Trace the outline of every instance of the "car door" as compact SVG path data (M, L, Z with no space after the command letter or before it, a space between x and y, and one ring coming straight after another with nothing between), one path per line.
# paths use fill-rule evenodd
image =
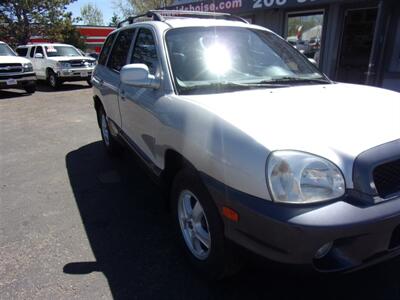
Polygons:
M120 80L120 70L127 63L128 54L133 38L135 31L134 27L128 29L122 30L115 36L110 35L106 42L99 59L99 63L93 76L93 83L99 90L101 94L101 98L107 115L115 124L121 127L121 118L118 101ZM103 59L106 51L110 52L108 59ZM109 51L105 48L110 46Z
M37 76L44 78L46 77L45 70L46 69L45 62L45 56L44 51L42 46L36 46L35 55L36 57L36 54L42 54L42 58L38 58L34 57L35 63L34 68Z
M159 121L157 117L156 108L158 99L163 95L162 88L157 89L136 87L121 83L120 88L120 107L122 122L122 128L125 134L133 144L132 146L139 148L141 154L145 155L144 159L149 159L155 163L156 161L156 137L159 126ZM136 36L134 47L131 54L130 63L141 63L147 65L151 74L160 77L161 71L161 66L157 52L157 46L154 33L151 28L147 28L141 27Z

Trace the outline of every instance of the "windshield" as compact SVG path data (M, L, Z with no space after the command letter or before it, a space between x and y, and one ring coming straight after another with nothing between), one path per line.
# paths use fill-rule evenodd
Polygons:
M291 84L318 84L330 82L325 76L301 54L289 44L271 32L247 28L229 27L193 27L191 28L179 28L168 31L166 35L166 41L173 75L179 94L189 94L223 92L232 90L265 87L282 87Z
M82 56L74 47L70 46L45 46L46 53L48 57L65 56Z
M6 44L0 44L0 56L16 56L16 55L10 47Z

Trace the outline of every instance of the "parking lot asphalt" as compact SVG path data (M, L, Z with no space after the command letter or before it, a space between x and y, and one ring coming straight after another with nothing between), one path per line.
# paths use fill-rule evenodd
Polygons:
M53 92L44 85L39 85L39 91L30 96L19 91L0 91L0 299L201 299L400 299L400 259L393 260L359 272L341 275L320 275L258 259L250 255L249 263L239 275L217 283L208 283L197 276L189 266L177 244L176 235L172 230L170 216L161 200L161 193L139 166L129 151L125 151L121 158L109 158L103 149L92 103L91 90L85 82L64 85L60 91Z

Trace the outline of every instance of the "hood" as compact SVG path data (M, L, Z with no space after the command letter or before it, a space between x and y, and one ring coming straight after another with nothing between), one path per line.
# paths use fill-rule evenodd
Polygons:
M22 57L16 56L0 56L0 63L21 63L21 64L25 63L29 63L31 62L27 59Z
M57 56L53 57L49 57L46 59L50 60L57 61L57 62L62 61L81 60L86 60L95 62L95 59L94 59L90 57L82 56Z
M219 94L184 96L188 100L208 110L254 139L270 151L288 149L304 151L325 157L337 164L345 173L345 168L352 170L347 166L352 164L353 160L362 152L375 146L395 140L400 138L400 94L395 92L373 87L337 83L339 84L298 86L283 88L243 91Z

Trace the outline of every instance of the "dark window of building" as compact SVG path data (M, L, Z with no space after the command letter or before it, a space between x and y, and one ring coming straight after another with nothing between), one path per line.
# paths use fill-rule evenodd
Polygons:
M107 58L114 40L116 34L112 34L108 36L102 48L99 58L98 63L102 65L105 65L107 60Z
M17 48L16 51L18 55L18 56L25 57L27 55L28 49L29 48Z
M289 13L287 17L287 27L286 40L294 47L309 58L315 59L315 60L319 65L320 59L320 53L323 30L324 14L322 10L318 12L300 13Z
M36 47L32 47L31 49L30 56L32 59L34 56L34 55Z
M158 66L158 61L155 42L152 32L148 29L140 29L135 45L131 60L131 63L141 63L147 65L151 74L156 74Z
M112 49L107 65L110 68L116 71L120 71L122 67L126 64L128 54L131 43L132 42L135 29L126 29L128 30L121 31L118 36Z

